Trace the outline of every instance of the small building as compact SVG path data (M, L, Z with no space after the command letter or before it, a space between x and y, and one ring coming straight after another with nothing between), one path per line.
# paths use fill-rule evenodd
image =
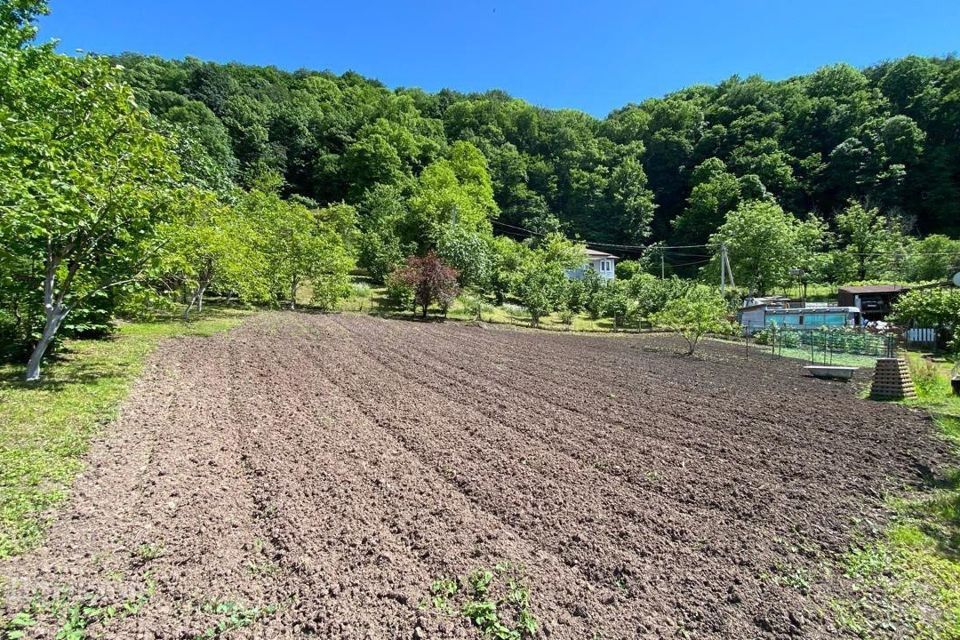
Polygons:
M795 308L779 306L755 305L741 309L741 325L751 333L767 328L772 324L781 327L797 329L818 329L822 327L855 327L860 325L861 319L860 311L855 307L817 305Z
M589 249L585 251L587 259L583 267L576 269L566 271L567 277L571 279L578 280L583 278L587 270L595 270L604 280L611 281L615 279L615 263L618 257L608 253Z
M901 295L909 291L909 287L891 284L883 285L846 286L838 288L838 305L856 307L867 321L883 320L891 311L893 306Z

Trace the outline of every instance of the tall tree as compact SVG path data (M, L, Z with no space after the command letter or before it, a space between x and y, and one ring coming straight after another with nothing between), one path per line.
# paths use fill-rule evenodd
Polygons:
M89 57L77 59L55 54L49 46L25 46L0 52L0 75L5 78L4 92L0 92L0 118L5 124L0 130L0 201L6 212L0 219L0 239L15 239L14 250L41 265L44 318L42 334L28 361L26 380L39 379L41 361L68 314L91 295L135 280L157 251L152 231L171 213L172 188L179 176L178 163L165 138L154 131L150 115L137 106L131 90L122 83L120 72L106 60ZM16 40L7 33L3 41Z

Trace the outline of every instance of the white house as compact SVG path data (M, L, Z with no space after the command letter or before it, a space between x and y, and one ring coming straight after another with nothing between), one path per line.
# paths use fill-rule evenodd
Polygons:
M567 270L567 276L571 279L582 279L587 269L591 269L599 273L602 279L610 281L615 279L615 263L618 257L611 254L590 249L585 249L587 259L583 267L573 270Z

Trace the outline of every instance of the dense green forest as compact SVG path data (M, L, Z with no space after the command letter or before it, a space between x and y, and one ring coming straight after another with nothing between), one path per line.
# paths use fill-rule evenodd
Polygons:
M601 120L575 110L544 110L496 91L478 95L389 88L362 76L139 56L65 56L37 37L36 18L48 9L44 0L0 0L0 355L30 356L26 377L37 378L42 355L63 335L103 334L114 318L177 309L188 315L211 293L247 304L294 305L306 290L313 305L328 310L350 292L350 275L357 270L387 288L400 309L418 297L448 302L457 290L498 305L508 300L521 304L533 322L554 311L610 316L618 323L631 314L652 317L672 298L697 288L651 275L678 275L716 282L722 246L742 291L764 292L793 283L798 269L807 282L832 283L874 279L943 280L960 265L960 60L910 57L860 70L841 64L781 82L734 78L715 86L700 86L623 107ZM621 254L617 285L604 287L594 278L569 282L564 271L582 266L584 245ZM456 284L421 297L416 274L456 275Z
M378 203L369 201L371 190L379 186L402 196L409 195L418 176L460 140L479 148L489 169L501 222L540 231L560 223L567 232L598 243L633 244L666 241L676 244L704 244L738 202L768 194L797 217L812 212L828 222L853 199L896 217L909 232L957 234L960 229L960 59L908 57L860 70L841 63L783 81L733 77L715 86L699 86L622 107L600 120L578 111L541 109L498 91L466 95L446 90L431 94L415 89L391 89L354 73L334 74L186 60L172 61L130 54L116 57L143 104L162 119L190 127L224 173L222 177L250 186L266 170L283 174L286 195L298 194L323 203L345 201L359 206L363 218L376 217Z

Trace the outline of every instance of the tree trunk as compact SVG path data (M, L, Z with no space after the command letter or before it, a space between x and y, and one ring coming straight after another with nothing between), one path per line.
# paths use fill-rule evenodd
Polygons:
M196 305L199 313L202 313L203 297L207 285L204 284L199 285L189 303L183 314L183 320L188 320L190 312Z
M39 380L41 362L68 312L69 308L63 305L61 300L56 300L54 296L54 281L56 270L56 263L48 266L44 284L44 296L45 324L41 338L35 347L28 361L25 376L25 380L29 382Z
M291 278L290 303L290 309L295 311L296 305L296 295L298 287L298 282L296 277Z

